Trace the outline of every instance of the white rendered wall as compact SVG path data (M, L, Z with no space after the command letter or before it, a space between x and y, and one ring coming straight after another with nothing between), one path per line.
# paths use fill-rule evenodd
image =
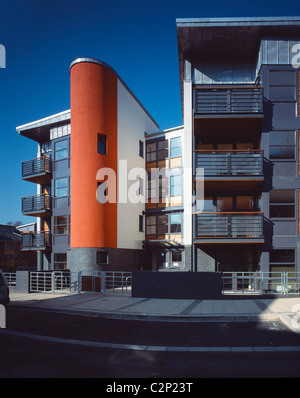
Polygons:
M193 142L193 125L192 102L192 81L184 81L184 129L183 152L183 165L184 169L183 190L184 198L183 196L184 210L184 220L183 233L184 245L192 245L192 211L191 207L192 203L192 180L193 182L192 173Z
M145 170L145 162L146 150L144 133L150 133L158 131L158 128L136 100L124 86L119 80L118 83L118 156L119 162L118 166L117 187L118 208L117 213L118 226L117 237L117 248L142 249L142 242L145 238L145 232L139 232L139 217L145 210L145 203L131 203L128 198L128 190L134 183L137 188L138 184L137 181L128 181L128 174L132 168L140 168ZM139 156L139 141L144 141L144 158ZM147 188L144 185L144 193Z

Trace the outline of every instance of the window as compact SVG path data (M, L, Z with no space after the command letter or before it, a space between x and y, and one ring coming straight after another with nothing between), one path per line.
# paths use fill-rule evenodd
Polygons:
M55 253L54 256L54 269L57 270L63 270L67 269L67 254L65 253Z
M156 235L156 216L147 216L147 223L146 234L149 235Z
M295 250L293 249L275 249L270 252L270 271L273 272L294 272L295 270Z
M159 215L157 218L157 232L159 235L162 234L167 234L168 232L168 216L167 214L165 215Z
M228 211L232 211L233 209L233 197L218 197L217 200L217 212Z
M177 157L181 156L181 137L175 137L177 138L172 138L170 141L170 158Z
M174 262L181 262L182 260L182 252L172 252L171 255L171 261Z
M57 197L61 197L68 196L69 192L68 176L63 178L60 178L55 180L55 196Z
M181 214L179 213L172 213L174 214L170 214L170 232L173 233L181 233Z
M270 156L269 154L270 159L295 159L295 155L296 135L295 131L284 131L282 132L276 131L269 133L270 151Z
M106 155L107 153L107 137L105 135L99 134L98 135L98 153Z
M269 72L269 92L270 100L282 102L287 101L295 101L295 91L296 86L295 81L295 71L273 71L275 70Z
M59 235L69 234L69 229L68 216L57 216L55 217L54 218L54 234Z
M147 162L157 161L156 160L156 143L149 143L151 144L147 144L147 160L146 158Z
M143 232L144 230L144 219L143 215L139 215L139 232Z
M168 156L168 141L166 140L161 140L163 141L158 141L157 146L158 144L157 151L157 160L163 160L167 158Z
M295 192L292 190L271 190L270 193L270 218L295 218Z
M97 251L96 256L96 261L98 265L104 264L108 264L108 251L106 250L100 250L102 251Z
M60 141L56 143L55 144L55 159L56 161L59 160L67 159L69 157L68 144L68 139Z
M179 175L172 175L170 178L170 195L173 196L177 196L181 195L181 176Z
M143 158L144 158L144 142L140 140L139 143L139 156Z
M50 129L50 140L53 140L61 137L66 136L71 134L71 128L70 124L65 125L56 127Z
M170 213L168 214L152 215L146 217L146 235L153 235L160 239L156 236L162 235L173 234L181 234L181 229L182 217L181 213Z

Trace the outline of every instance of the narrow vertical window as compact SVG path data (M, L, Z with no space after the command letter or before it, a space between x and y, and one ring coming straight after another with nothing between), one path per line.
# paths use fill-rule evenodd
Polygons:
M140 140L139 143L139 156L143 158L144 158L144 142Z
M99 134L98 135L98 153L106 155L107 153L107 137L105 135Z
M144 219L143 215L139 215L139 232L144 232Z

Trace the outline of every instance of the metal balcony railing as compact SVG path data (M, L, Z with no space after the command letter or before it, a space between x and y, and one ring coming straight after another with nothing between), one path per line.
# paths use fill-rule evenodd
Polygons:
M40 195L35 195L22 198L22 210L23 214L32 214L43 213L51 211L51 198L49 194L38 194Z
M263 151L259 150L229 150L231 151L223 150L215 150L211 151L201 150L195 150L195 164L196 168L204 168L204 176L259 176L263 175Z
M49 231L43 231L39 232L33 232L23 233L22 236L22 249L25 250L39 250L45 249L50 246L51 246L51 235Z
M195 87L194 92L194 113L199 115L208 114L232 114L236 113L241 114L258 114L263 113L263 88L254 86L252 87L217 87Z
M38 158L22 162L22 178L27 179L25 178L36 176L43 174L51 174L51 161L49 156L43 156Z
M212 213L208 212L206 213L200 213L195 215L195 238L202 238L259 238L263 237L263 213L259 212L222 212Z

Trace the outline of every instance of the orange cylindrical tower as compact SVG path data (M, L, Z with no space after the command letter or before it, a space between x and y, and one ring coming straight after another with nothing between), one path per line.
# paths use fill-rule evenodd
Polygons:
M118 158L117 147L117 96L118 78L106 65L96 60L83 58L73 61L70 67L71 107L71 248L86 247L98 247L117 248L117 203L108 203L102 204L98 202L96 197L97 183L96 176L98 170L105 167L113 169L117 175L117 162ZM98 154L98 134L106 136L106 154Z

